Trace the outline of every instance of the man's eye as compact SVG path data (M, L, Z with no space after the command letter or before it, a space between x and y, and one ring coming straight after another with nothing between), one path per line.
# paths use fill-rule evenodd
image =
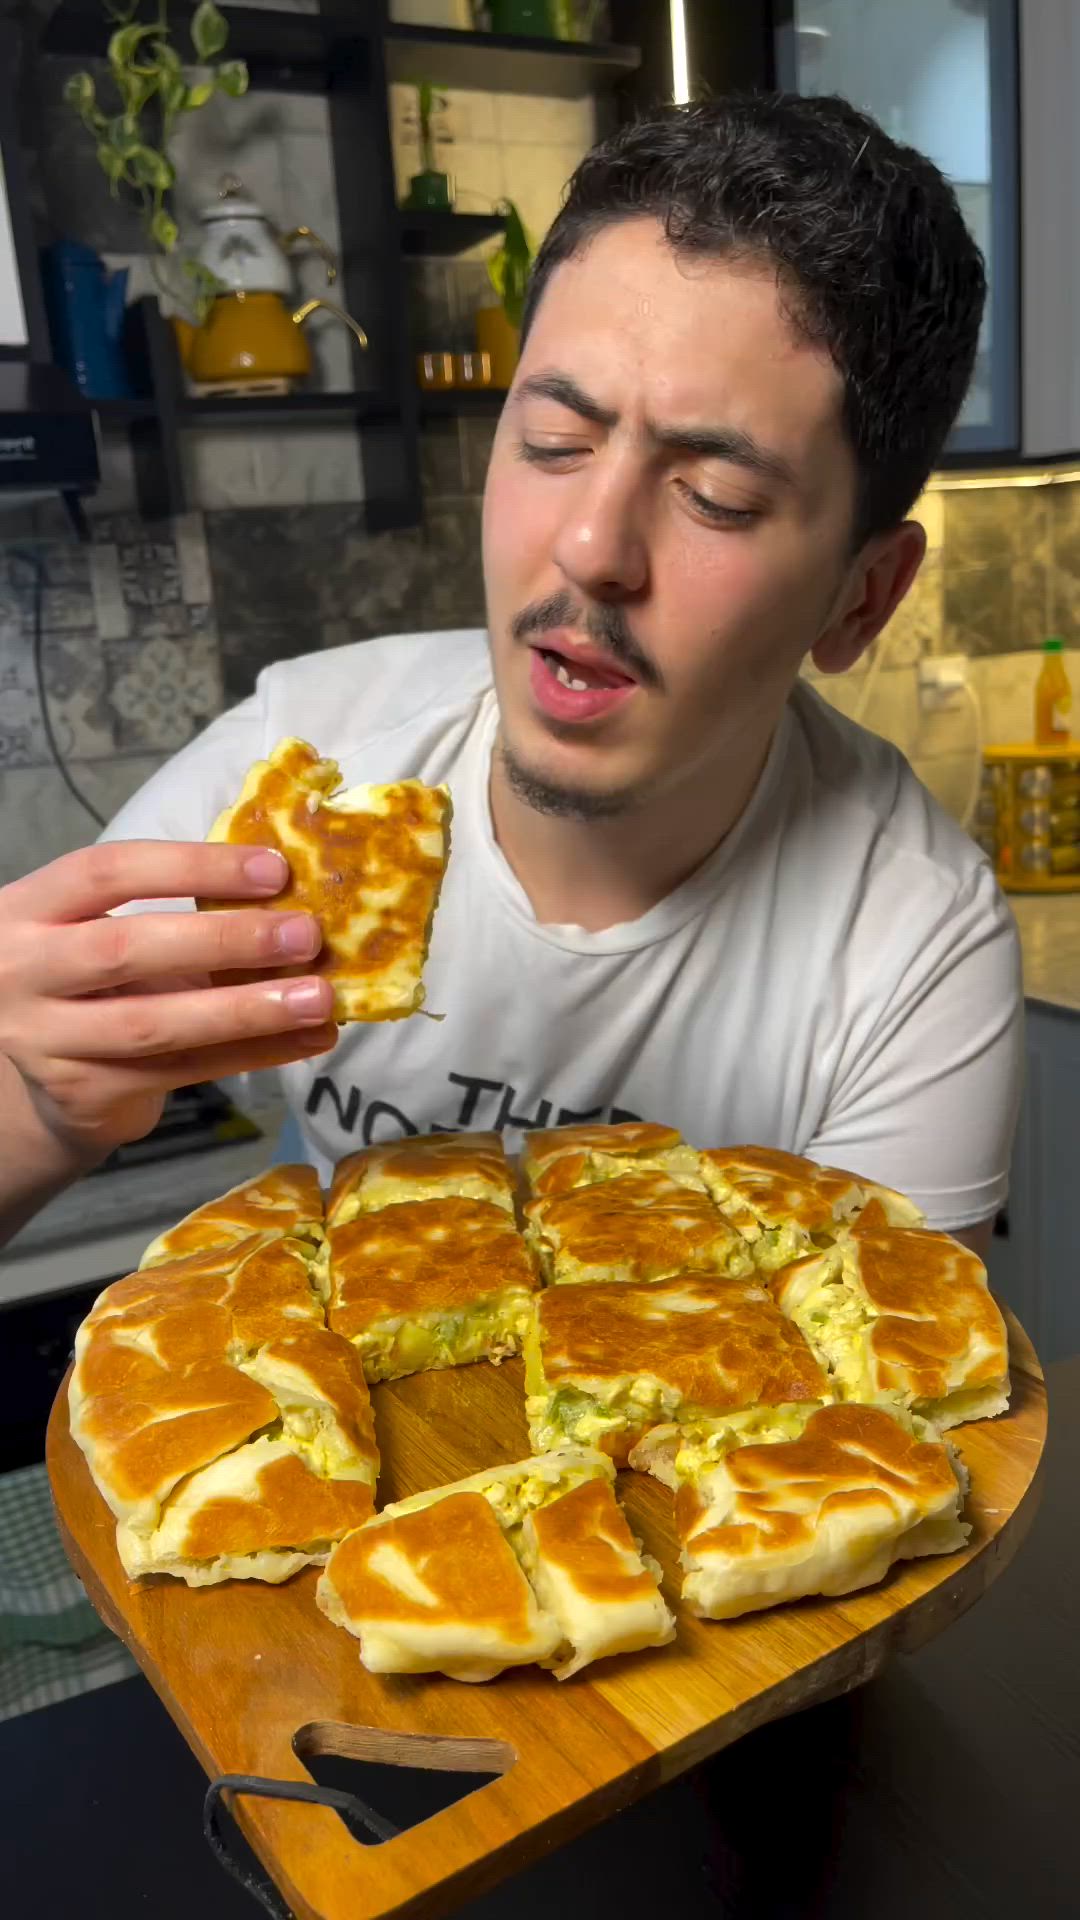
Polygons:
M677 484L681 492L691 506L705 518L716 524L727 526L734 529L749 528L759 516L755 510L735 508L713 500L680 480Z
M518 457L528 463L545 466L557 466L579 457L588 451L586 447L579 445L546 445L522 440L518 446Z

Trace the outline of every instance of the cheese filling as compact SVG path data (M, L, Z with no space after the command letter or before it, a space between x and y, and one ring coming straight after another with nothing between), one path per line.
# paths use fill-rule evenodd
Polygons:
M629 1376L615 1383L604 1398L577 1387L560 1386L551 1391L528 1396L526 1408L531 1438L538 1451L545 1452L569 1443L603 1447L605 1437L640 1432L643 1427L664 1423L700 1410L684 1408L682 1395L652 1376Z
M795 1323L839 1387L847 1394L856 1394L864 1378L866 1342L875 1317L868 1305L846 1286L835 1280L828 1280L807 1294L791 1315Z
M420 1371L444 1369L485 1358L495 1361L519 1352L531 1315L531 1296L517 1292L505 1300L483 1302L451 1313L434 1310L409 1319L377 1321L352 1338L362 1357L365 1375L369 1383L395 1379Z

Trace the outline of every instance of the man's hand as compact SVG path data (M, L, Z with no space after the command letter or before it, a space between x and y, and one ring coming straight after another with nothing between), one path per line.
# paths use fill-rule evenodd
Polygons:
M114 1147L148 1133L159 1118L167 1091L178 1086L286 1063L327 1051L337 1038L329 983L316 975L246 984L211 984L210 975L304 962L319 952L320 930L311 916L274 912L270 903L288 880L287 862L273 850L229 845L146 841L106 843L72 853L0 890L0 1055L11 1061L27 1098L0 1107L0 1136L38 1123L43 1156L70 1156L70 1177L103 1159ZM194 897L268 903L263 912L154 911L113 917L110 910L134 900ZM17 1157L25 1166L35 1151L23 1134Z

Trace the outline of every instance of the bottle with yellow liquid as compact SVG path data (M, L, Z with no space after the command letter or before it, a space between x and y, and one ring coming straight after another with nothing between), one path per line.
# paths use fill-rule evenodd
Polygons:
M1049 637L1044 643L1044 659L1035 687L1034 710L1034 736L1036 744L1044 746L1063 745L1070 740L1069 715L1072 703L1070 683L1061 657L1063 645L1061 637Z

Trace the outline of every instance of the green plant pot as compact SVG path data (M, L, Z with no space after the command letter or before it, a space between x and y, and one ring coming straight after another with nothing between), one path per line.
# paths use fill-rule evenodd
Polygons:
M404 203L406 209L417 211L422 210L451 210L453 199L450 175L441 171L426 170L411 177L408 195Z
M555 31L550 0L490 0L491 29L494 34L525 35L538 38L555 38Z

